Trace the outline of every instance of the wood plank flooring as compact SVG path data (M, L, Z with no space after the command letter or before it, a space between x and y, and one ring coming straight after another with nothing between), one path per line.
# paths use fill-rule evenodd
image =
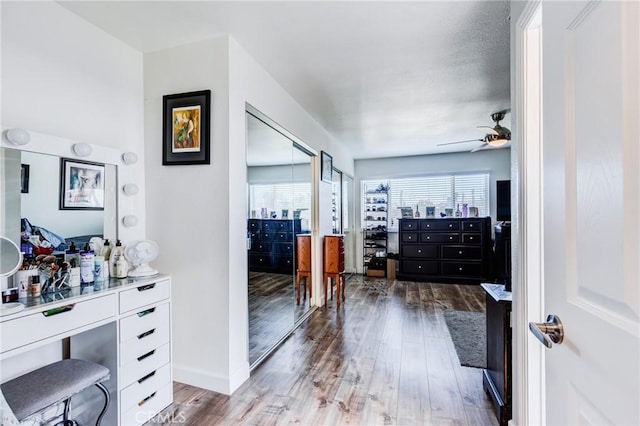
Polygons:
M154 419L152 424L224 425L282 425L286 424L321 425L498 425L489 400L482 388L481 370L460 366L442 312L446 309L484 311L484 293L479 286L406 282L364 277L356 274L347 281L347 301L337 310L333 299L326 309L318 309L284 342L278 350L253 371L250 379L232 395L228 396L178 383L174 383L175 403Z
M248 282L249 324L249 362L252 364L284 337L292 328L297 318L301 317L309 308L308 301L301 299L300 304L296 305L295 298L294 275L254 272L250 272Z

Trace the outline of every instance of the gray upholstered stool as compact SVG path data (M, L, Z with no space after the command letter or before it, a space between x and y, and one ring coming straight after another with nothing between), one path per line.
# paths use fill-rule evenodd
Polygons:
M105 397L105 404L97 419L96 425L99 426L109 404L109 392L101 382L108 380L110 376L109 369L97 363L76 359L66 359L43 367L11 380L0 386L7 402L18 420L22 421L43 410L63 402L64 406L63 420L57 424L66 426L75 424L75 422L68 419L70 399L74 395L93 385L97 386L103 393Z

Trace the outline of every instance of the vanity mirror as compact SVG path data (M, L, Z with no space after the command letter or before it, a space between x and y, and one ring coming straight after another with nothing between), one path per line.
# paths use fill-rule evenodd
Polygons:
M60 170L62 157L78 161L73 148L79 142L44 134L29 132L29 142L23 145L13 145L7 138L8 130L3 130L0 145L0 175L2 183L0 187L0 234L20 245L21 218L27 218L32 225L44 228L66 239L87 236L102 236L110 239L120 239L124 242L144 238L143 227L137 223L128 227L118 226L126 216L133 216L144 211L140 196L135 194L119 198L119 185L137 184L140 173L133 161L125 162L120 151L104 146L90 145L92 152L81 161L104 164L104 210L60 210L59 205L61 178ZM21 176L22 164L29 164L29 192L21 193L22 182Z

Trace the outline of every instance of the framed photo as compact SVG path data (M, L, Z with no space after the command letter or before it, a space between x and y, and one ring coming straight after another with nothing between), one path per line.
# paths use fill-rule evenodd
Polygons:
M21 193L29 193L29 181L30 165L26 164L21 164Z
M163 96L163 165L210 164L210 120L211 90L200 91L169 95Z
M325 182L332 183L332 168L333 170L332 161L332 156L325 152L321 150L321 180Z
M104 190L105 168L104 164L78 161L64 158L61 158L60 167L60 187L59 210L104 210Z

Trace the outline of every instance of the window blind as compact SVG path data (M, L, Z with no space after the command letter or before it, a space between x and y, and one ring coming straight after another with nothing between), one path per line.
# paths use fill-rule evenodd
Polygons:
M445 213L445 209L451 209L455 212L459 205L462 210L462 204L466 203L469 207L473 206L479 208L479 216L488 216L490 212L489 189L489 173L474 173L472 174L440 175L432 175L384 180L365 180L361 182L363 195L366 188L376 187L380 184L389 184L389 202L388 229L397 230L398 220L401 216L401 207L411 207L415 213L417 207L421 218L426 217L426 206L434 206L436 217L440 217L440 212ZM365 210L363 197L361 210L363 223Z

